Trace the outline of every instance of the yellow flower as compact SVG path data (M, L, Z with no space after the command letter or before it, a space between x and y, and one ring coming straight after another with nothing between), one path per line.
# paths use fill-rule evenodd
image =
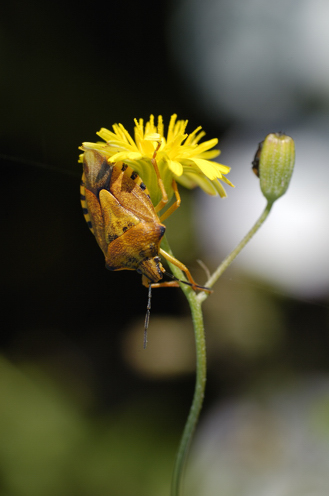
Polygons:
M212 160L220 154L219 150L211 149L218 144L217 138L198 144L205 133L200 126L188 135L185 131L188 121L176 120L178 115L173 115L170 120L167 137L164 136L164 128L162 116L158 117L157 127L154 123L154 116L151 114L149 121L144 125L143 119L135 119L134 140L122 124L113 124L113 132L103 128L97 133L105 142L91 143L83 143L82 150L96 149L104 153L111 162L123 161L133 168L139 175L148 188L154 205L160 201L161 196L156 175L151 162L155 150L160 142L161 144L156 156L158 167L169 199L173 196L172 179L189 188L200 186L207 194L226 196L225 190L219 180L233 186L231 182L223 175L230 171L230 167L217 163Z

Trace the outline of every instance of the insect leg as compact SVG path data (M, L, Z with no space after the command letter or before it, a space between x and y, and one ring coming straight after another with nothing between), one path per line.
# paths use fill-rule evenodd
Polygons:
M164 258L184 272L193 289L196 290L201 290L209 293L213 292L210 289L199 286L194 280L191 274L185 265L174 257L162 249L160 248L159 252Z
M164 281L160 283L152 283L152 288L169 287L179 287L179 282L177 281Z
M159 170L157 163L156 158L157 153L161 145L161 142L159 142L154 152L151 162L154 168L155 172L157 176L158 182L161 191L162 197L162 198L159 203L155 208L156 212L160 211L167 203L168 201L168 197L166 192L164 186Z
M173 178L172 185L176 199L176 200L164 213L160 218L161 223L162 222L166 219L180 206L181 202L181 197L180 197L176 181Z

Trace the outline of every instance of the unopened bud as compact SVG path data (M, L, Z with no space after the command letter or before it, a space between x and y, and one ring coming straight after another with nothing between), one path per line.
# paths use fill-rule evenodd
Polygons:
M279 133L270 133L259 146L254 159L252 163L254 172L259 176L261 190L266 199L272 203L285 193L289 185L295 162L295 148L293 138Z

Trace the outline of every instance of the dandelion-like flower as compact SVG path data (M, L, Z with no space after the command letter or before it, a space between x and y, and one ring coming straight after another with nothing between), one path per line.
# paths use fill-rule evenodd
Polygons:
M217 137L199 144L205 133L200 126L189 135L185 133L188 120L177 120L177 115L172 115L168 129L167 136L164 135L164 128L162 116L158 116L157 127L154 122L154 116L151 114L149 121L144 125L143 119L135 119L134 140L122 124L113 124L113 131L102 128L97 134L106 142L90 143L83 143L82 150L95 149L105 154L111 162L125 162L135 170L146 184L150 193L153 204L157 204L161 198L158 182L151 160L158 145L160 143L156 158L161 177L169 199L173 196L174 192L172 187L173 179L188 188L201 187L207 194L225 196L227 195L220 180L233 187L232 183L223 175L230 171L230 167L218 163L211 160L219 155L221 151L212 149L218 144Z

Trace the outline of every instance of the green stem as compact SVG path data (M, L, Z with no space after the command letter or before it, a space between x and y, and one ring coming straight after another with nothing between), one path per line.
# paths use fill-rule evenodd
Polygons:
M190 411L184 429L177 454L172 479L171 496L179 496L185 464L191 442L198 420L202 407L204 397L206 381L206 347L201 304L197 301L196 296L193 290L189 290L190 295L187 298L189 302L191 310L194 328L196 349L196 379L194 395Z
M258 230L264 222L269 214L274 202L268 202L262 214L247 234L237 246L223 261L209 279L204 286L211 288L240 252ZM203 302L207 298L208 294L203 292L199 294L198 293L197 298L199 302Z
M191 311L194 328L196 349L196 382L193 400L180 443L176 457L172 480L171 492L171 496L179 496L180 494L183 473L187 456L193 435L196 427L203 402L206 382L206 347L202 312L201 307L201 302L198 301L195 291L191 288L182 284L181 287L189 303ZM186 280L183 272L175 266L169 263L169 265L176 278ZM165 237L162 242L162 246L168 253L172 254L170 247Z
M204 396L206 381L206 347L203 320L203 316L201 307L202 303L209 294L205 292L201 292L197 295L191 287L181 284L181 288L185 295L189 303L193 320L196 349L196 382L193 400L180 443L176 457L172 480L171 492L171 496L180 496L181 492L182 479L186 460L191 442L198 420L202 407ZM272 207L273 202L268 202L262 214L253 227L234 250L228 255L209 279L206 284L207 287L212 287L217 280L231 263L261 226L267 217ZM180 280L186 280L184 273L176 266L168 262L173 274ZM168 253L172 254L169 244L165 236L162 241L162 246Z

